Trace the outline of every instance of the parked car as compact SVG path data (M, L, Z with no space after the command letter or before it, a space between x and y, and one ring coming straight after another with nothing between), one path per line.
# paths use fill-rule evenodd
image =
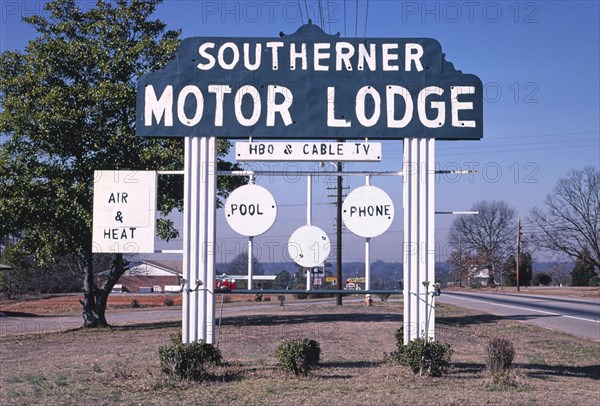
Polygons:
M216 278L216 289L225 290L231 290L236 289L237 285L236 284L236 280L234 279L229 278L225 273L221 276Z

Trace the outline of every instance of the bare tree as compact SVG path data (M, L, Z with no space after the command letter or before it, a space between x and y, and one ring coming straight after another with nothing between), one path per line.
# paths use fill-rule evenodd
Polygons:
M483 200L473 205L471 210L480 213L476 215L459 216L452 222L448 237L450 245L456 250L473 259L475 263L469 261L471 265L483 268L493 269L495 264L499 264L514 252L514 238L516 231L516 210L503 201L487 201Z
M228 266L227 273L233 275L246 275L248 272L248 253L245 251L236 255L233 259ZM264 271L257 257L253 255L252 260L252 265L253 275L263 275Z
M565 178L560 178L551 194L545 198L546 210L535 208L531 210L529 221L536 227L536 231L532 238L533 242L540 248L564 254L575 260L582 252L586 252L587 260L597 268L600 268L600 169L590 166L580 170L571 170Z

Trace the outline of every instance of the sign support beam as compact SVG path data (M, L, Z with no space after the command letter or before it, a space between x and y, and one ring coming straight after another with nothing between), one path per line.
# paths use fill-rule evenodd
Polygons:
M403 198L404 214L404 251L403 255L404 291L404 340L405 344L420 337L435 338L435 303L433 297L429 300L428 286L435 283L435 178L435 140L423 138L409 138L404 140L403 162L404 168Z
M214 343L214 315L215 257L214 253L216 232L215 222L216 210L216 137L185 137L184 187L184 224L183 237L184 241L183 268L184 282L182 286L183 301L182 312L182 335L184 343L191 343L200 340L210 344Z

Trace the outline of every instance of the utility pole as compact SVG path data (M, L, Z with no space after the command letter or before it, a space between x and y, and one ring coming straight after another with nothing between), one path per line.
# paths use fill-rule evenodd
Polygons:
M520 219L518 219L517 228L517 236L516 257L516 281L517 291L520 291L519 279L520 257L521 232L521 224Z
M337 176L337 197L336 202L337 202L336 241L336 281L338 290L342 290L342 191L342 176ZM336 299L336 303L338 306L342 306L342 295L337 293ZM337 162L337 172L342 172L342 162Z
M459 280L459 286L462 287L462 283L463 269L462 271L463 263L463 257L462 244L461 237L459 234L459 276L458 274Z

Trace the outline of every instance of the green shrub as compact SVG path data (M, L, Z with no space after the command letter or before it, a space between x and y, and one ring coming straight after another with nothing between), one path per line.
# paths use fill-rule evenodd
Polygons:
M487 367L493 376L501 380L503 376L507 375L511 368L515 353L513 344L510 340L503 338L494 338L489 340L485 348L487 357Z
M284 340L278 347L275 354L279 364L282 368L297 375L307 375L310 370L314 369L318 365L320 358L320 345L316 340L306 339L302 339Z
M390 355L398 364L410 367L414 373L426 374L430 376L440 376L448 371L453 351L449 344L437 342L431 339L427 341L424 337L418 338L409 342L408 344L404 345L403 328L396 330L395 335L397 350Z
M136 299L132 299L130 304L131 308L137 308L141 307L141 306L138 300Z
M165 298L163 302L164 305L169 307L174 305L174 299L170 298Z
M222 359L220 351L211 344L206 344L201 340L195 343L185 344L182 341L182 336L180 332L171 335L171 343L170 345L159 348L159 357L162 371L167 374L177 376L183 379L198 381L202 381L211 376L210 370L213 367L220 364Z

